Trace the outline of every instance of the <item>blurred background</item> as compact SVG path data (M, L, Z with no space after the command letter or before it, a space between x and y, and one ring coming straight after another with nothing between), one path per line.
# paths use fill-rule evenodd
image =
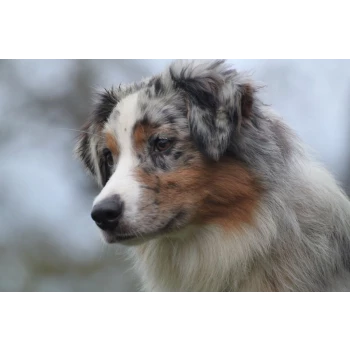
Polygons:
M1 60L0 65L0 291L138 291L138 282L123 254L123 247L105 245L90 216L91 203L98 190L93 181L84 171L82 165L73 158L72 151L79 129L89 115L92 95L95 88L130 82L160 72L171 61L161 60ZM260 95L265 102L272 105L287 122L315 152L318 159L325 163L349 194L350 186L350 60L228 60L239 70L247 70L253 73L255 79L267 85Z

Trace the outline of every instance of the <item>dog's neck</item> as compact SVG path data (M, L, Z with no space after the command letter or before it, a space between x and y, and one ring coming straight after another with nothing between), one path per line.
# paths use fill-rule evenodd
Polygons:
M227 232L218 227L212 226L206 226L200 227L190 226L179 232L177 236L160 237L140 245L130 248L135 265L142 278L144 290L149 291L233 291L241 289L273 289L269 286L257 286L262 283L256 278L250 282L248 276L254 273L252 265L256 253L267 248L260 245L256 246L258 241L255 236L259 234L261 239L261 233L247 226L233 232ZM250 288L247 284L252 284Z

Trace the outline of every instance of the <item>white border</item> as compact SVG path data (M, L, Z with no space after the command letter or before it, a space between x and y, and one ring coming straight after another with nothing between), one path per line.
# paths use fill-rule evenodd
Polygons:
M348 36L349 30L348 12L344 1L282 1L261 0L229 1L176 1L171 2L147 1L66 1L7 1L2 4L0 28L2 35L0 55L4 58L240 58L349 58Z
M348 323L349 307L348 293L170 293L3 293L1 297L1 348L6 349L124 349L270 349L342 349L349 341Z

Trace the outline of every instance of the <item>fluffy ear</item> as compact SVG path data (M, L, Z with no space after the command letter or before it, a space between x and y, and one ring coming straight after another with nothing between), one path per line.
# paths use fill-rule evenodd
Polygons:
M104 167L101 163L101 158L99 155L101 152L100 146L101 142L101 132L111 113L118 102L118 99L113 89L109 90L105 90L96 94L97 96L94 106L93 112L90 119L87 122L82 128L75 147L75 155L82 161L86 168L96 179L98 183L103 184L101 167Z
M87 170L94 176L96 176L96 171L93 159L91 144L91 137L90 130L92 127L92 123L93 122L89 121L81 128L81 131L79 135L75 146L74 153L78 159L82 161Z
M254 89L251 84L235 71L226 65L224 60L216 60L199 63L192 61L189 62L177 61L172 64L170 68L170 75L176 89L180 89L185 92L188 100L189 116L189 124L192 136L197 145L201 151L214 160L218 160L228 148L235 128L239 128L244 118L249 118L252 108L254 102L253 97Z

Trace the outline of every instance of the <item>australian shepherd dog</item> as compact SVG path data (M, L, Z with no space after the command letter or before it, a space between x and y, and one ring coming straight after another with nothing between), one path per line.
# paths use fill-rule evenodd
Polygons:
M121 243L125 245L142 280L143 291L350 291L350 202L331 175L310 157L292 130L267 106L257 97L258 87L247 74L239 73L221 60L209 61L175 61L161 74L136 83L100 92L91 117L84 126L77 142L76 153L102 188L94 202L91 215L108 243Z

